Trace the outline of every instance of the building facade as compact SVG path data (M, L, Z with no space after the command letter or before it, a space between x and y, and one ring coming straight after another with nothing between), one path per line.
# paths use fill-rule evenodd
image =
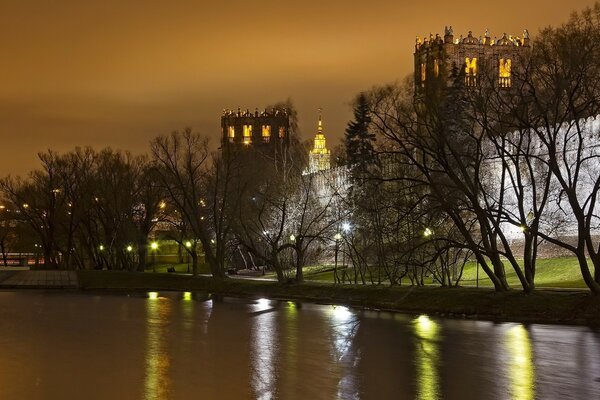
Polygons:
M528 31L524 29L523 36L504 35L499 39L492 39L487 29L483 36L476 37L470 32L464 37L455 38L452 27L446 27L443 38L438 34L423 38L417 37L415 46L414 59L415 98L419 98L432 88L451 84L455 78L461 79L466 87L475 87L483 85L496 85L502 88L511 88L513 84L513 77L522 66L524 58L530 51L530 40Z
M315 173L321 171L330 170L330 150L326 146L326 139L323 133L322 117L319 113L317 132L313 141L313 147L309 153L309 162L308 173Z

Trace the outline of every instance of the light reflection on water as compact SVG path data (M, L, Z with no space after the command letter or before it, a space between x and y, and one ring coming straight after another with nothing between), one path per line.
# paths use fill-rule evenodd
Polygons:
M277 373L276 374L275 355L278 350L278 344L276 339L278 334L275 310L270 308L270 301L267 299L259 299L255 304L250 306L254 315L251 326L250 351L253 362L251 366L251 383L256 399L272 399L275 395L275 385Z
M169 327L171 307L171 299L162 297L156 292L150 292L146 303L147 333L145 361L145 389L144 391L146 400L165 399L170 397L171 381L171 377L169 372L170 362L170 357L166 345L169 332Z
M506 330L506 334L505 344L507 348L509 356L508 369L510 378L510 382L509 386L512 399L519 400L532 400L535 396L535 369L533 361L533 354L531 340L529 333L522 324L518 324Z
M161 399L217 398L221 399L435 399L493 399L600 398L600 333L589 328L579 327L469 321L358 310L340 306L320 305L271 300L221 299L195 293L152 292L145 295L100 295L30 292L0 292L0 399Z
M440 327L438 323L430 318L426 315L421 315L412 321L416 338L415 360L416 364L417 399L430 400L439 398L439 379L438 372L440 360L438 345Z

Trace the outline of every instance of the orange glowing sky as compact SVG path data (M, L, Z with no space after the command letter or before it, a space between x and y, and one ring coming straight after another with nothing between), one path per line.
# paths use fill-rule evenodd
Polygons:
M540 27L561 24L572 12L594 3L589 0L550 3L546 0L488 2L431 0L422 2L345 0L341 1L221 1L217 2L191 1L59 0L55 1L3 0L0 6L0 175L25 173L37 165L36 153L48 149L64 151L76 146L113 147L140 153L147 151L149 141L156 135L190 126L218 141L222 108L255 108L291 97L299 111L302 136L307 139L314 134L318 108L323 107L325 131L332 145L338 142L351 115L349 104L355 94L374 85L401 79L411 72L414 37L443 31L444 25L453 25L456 37L471 30L478 36L488 27L494 37L504 32L520 35L527 27L533 36Z

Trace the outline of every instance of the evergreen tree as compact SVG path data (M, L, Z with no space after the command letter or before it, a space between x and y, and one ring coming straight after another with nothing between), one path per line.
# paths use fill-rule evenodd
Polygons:
M371 121L368 100L365 93L360 93L356 99L354 107L354 121L350 121L345 132L345 143L347 159L348 164L351 168L353 177L364 177L368 171L370 165L374 164L374 149L375 135L369 132L369 126Z

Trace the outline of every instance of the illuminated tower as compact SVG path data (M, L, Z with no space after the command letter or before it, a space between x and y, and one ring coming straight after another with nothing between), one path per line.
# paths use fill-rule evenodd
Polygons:
M240 150L250 148L257 149L263 152L272 152L283 148L289 146L289 113L285 110L276 109L259 112L257 108L254 113L247 110L242 112L239 107L237 112L229 109L224 110L221 119L221 141L222 149L235 149Z
M326 139L323 133L321 113L319 111L318 129L314 139L314 144L313 149L310 150L309 159L309 173L313 173L321 171L330 169L330 150L327 149L326 144Z
M504 35L499 39L490 39L490 33L486 30L484 36L474 37L471 31L466 37L461 36L455 39L452 27L446 27L443 38L437 33L434 37L431 33L428 38L417 38L415 47L414 62L415 97L419 99L432 90L437 90L450 84L452 79L458 77L463 80L465 87L476 87L493 85L505 89L512 88L514 79L523 64L524 58L531 50L529 32L525 29L522 36Z

